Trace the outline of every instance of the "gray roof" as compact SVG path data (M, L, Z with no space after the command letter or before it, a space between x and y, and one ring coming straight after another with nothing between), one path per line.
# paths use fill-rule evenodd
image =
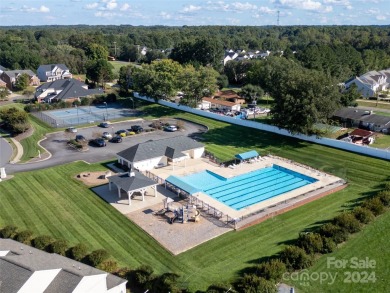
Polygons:
M6 68L0 65L0 71L6 71Z
M19 75L20 74L26 74L31 77L36 75L33 71L29 70L15 70L7 71L7 70L2 73L5 74L12 78L17 78L15 77Z
M78 97L82 97L95 94L101 94L104 92L100 89L85 89L86 84L78 80L74 79L61 79L48 83L46 83L38 87L36 91L37 93L41 93L47 89L52 88L58 91L62 91L57 95L55 97L56 99L61 100Z
M151 186L157 185L157 183L137 171L134 171L134 176L130 176L130 174L128 173L124 173L116 175L111 176L109 177L109 181L114 183L122 189L126 191L132 191L137 190Z
M204 145L188 137L184 136L178 136L157 140L153 140L138 144L131 147L116 154L121 157L130 162L137 162L153 158L169 155L173 158L181 157L184 155L177 155L179 153L193 149L204 147ZM167 148L173 149L173 151Z
M39 68L43 69L45 72L50 71L51 71L56 67L60 68L65 71L65 70L69 70L67 66L64 64L48 64L44 65L40 65Z
M0 276L1 292L17 292L35 271L55 269L61 269L60 273L55 277L45 292L72 292L84 276L107 274L110 275L110 284L107 283L107 288L109 289L124 283L127 281L115 276L87 265L57 254L51 254L18 242L11 239L0 239L0 251L12 251L4 256L0 256Z
M390 124L390 117L378 115L376 114L370 114L370 110L361 109L355 108L342 108L335 112L334 116L336 117L361 121L367 123L372 123L378 125L385 125Z

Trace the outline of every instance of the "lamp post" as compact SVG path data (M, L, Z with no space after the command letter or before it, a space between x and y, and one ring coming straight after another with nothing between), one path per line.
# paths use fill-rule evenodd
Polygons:
M104 102L106 110L106 119L104 120L108 120L108 113L107 106L107 102Z

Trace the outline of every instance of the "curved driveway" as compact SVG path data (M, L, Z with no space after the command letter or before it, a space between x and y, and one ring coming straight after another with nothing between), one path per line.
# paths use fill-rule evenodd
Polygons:
M0 167L4 167L9 161L12 155L12 148L7 140L3 139L5 138L0 138Z
M34 163L18 164L10 164L6 165L7 174L11 174L19 172L35 170L50 167L80 160L83 160L90 163L94 163L104 161L115 159L116 153L136 144L150 140L155 140L182 135L190 135L196 133L203 132L207 129L202 126L187 122L185 122L183 131L173 132L167 132L160 130L140 134L124 138L122 143L112 143L108 142L106 147L101 148L90 146L88 151L84 152L79 152L68 148L66 144L67 138L64 132L55 133L47 135L47 139L41 142L41 145L49 151L53 155L50 159ZM93 138L95 135L100 134L105 131L112 133L122 129L128 129L134 124L142 125L142 122L123 122L110 125L110 128L105 128L94 127L78 129L78 133L89 139ZM150 122L145 121L144 127L145 129Z

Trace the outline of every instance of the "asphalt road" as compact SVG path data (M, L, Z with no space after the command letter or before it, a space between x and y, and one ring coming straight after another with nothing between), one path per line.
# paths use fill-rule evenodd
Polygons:
M181 135L187 136L196 133L206 131L205 127L191 123L185 121L184 126L184 130L175 132L167 132L162 130L158 130L151 132L145 132L136 135L125 137L122 143L115 143L107 142L107 147L99 147L89 146L89 150L85 152L80 152L68 147L66 143L69 139L69 135L62 132L47 135L47 139L41 142L41 145L51 153L52 157L47 160L39 162L23 164L6 164L6 170L7 174L11 174L19 172L35 170L50 167L80 160L83 160L90 163L94 163L114 159L116 153L136 144L150 140L154 140ZM94 138L97 134L101 134L106 131L112 133L122 129L128 129L133 125L140 125L147 128L150 123L146 121L143 123L139 121L137 122L124 122L112 124L109 128L101 128L96 126L87 128L79 129L77 133L82 135L88 140Z
M0 138L0 167L4 167L9 161L12 155L12 149L8 141L2 138Z

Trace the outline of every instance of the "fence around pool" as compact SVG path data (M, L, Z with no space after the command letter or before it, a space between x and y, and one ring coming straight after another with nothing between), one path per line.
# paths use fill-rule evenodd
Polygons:
M31 113L36 117L53 127L64 127L96 123L101 122L128 117L138 116L140 111L128 109L124 109L119 107L110 107L88 106L84 107L70 108L58 110L43 111Z

